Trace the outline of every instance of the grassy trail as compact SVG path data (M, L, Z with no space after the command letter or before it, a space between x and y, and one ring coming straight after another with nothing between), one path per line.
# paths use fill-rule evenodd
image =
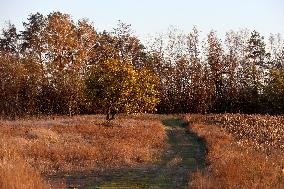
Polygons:
M168 189L177 188L187 188L190 171L191 172L197 169L202 169L205 165L205 142L194 134L188 131L186 122L178 118L168 118L161 120L166 130L168 137L169 148L163 155L160 161L138 167L134 169L122 169L114 170L107 174L101 175L71 176L68 178L65 177L67 183L67 187L72 188L76 187L88 189L93 189L97 188L106 189L111 189L121 188L119 189L136 188L138 189L143 188L170 188Z

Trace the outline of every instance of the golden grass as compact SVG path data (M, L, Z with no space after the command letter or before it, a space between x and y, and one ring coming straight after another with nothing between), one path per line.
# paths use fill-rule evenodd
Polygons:
M151 116L138 116L134 118L123 116L119 117L111 123L106 122L104 116L98 115L93 116L76 116L71 118L67 117L43 118L39 119L33 118L15 121L0 121L0 135L10 141L9 145L14 149L15 153L22 157L22 161L18 161L26 164L26 167L32 167L40 173L45 175L70 174L75 172L98 171L103 171L109 168L119 168L125 166L131 166L156 160L165 148L167 135L159 120ZM30 177L27 172L23 172L21 180L26 177ZM17 170L17 167L11 168L11 176L13 176L13 172ZM2 159L7 155L1 151ZM38 173L33 173L36 175L35 178L40 178ZM12 154L12 159L19 156ZM0 184L4 178L0 177ZM12 179L6 182L11 183ZM41 188L39 187L29 187L32 188Z
M252 146L257 150L265 151L267 153L271 153L278 149L284 151L284 117L282 116L255 115L237 114L221 114L219 115L210 115L206 116L207 122L211 122L221 127L234 136L235 139L244 144L248 143Z
M232 123L226 115L212 115L208 116L192 115L187 116L187 119L191 122L190 129L206 140L208 147L207 159L209 164L208 168L204 171L196 171L191 177L190 188L258 188L262 189L271 188L284 188L284 175L282 171L282 167L284 163L284 152L280 149L275 149L272 152L269 144L266 148L270 148L268 155L266 150L259 150L259 148L255 148L255 142L259 139L247 137L238 137L239 133L249 133L253 136L264 136L255 134L254 132L262 132L255 129L255 125L261 123L255 122L250 122L250 120L255 119L261 120L258 118L253 118L250 116L246 117L244 116L240 119L248 119ZM254 123L249 132L249 127L244 127L242 123ZM268 125L272 123L267 119L265 123ZM229 125L226 126L226 119ZM246 143L241 141L246 139ZM266 126L270 128L274 126ZM267 146L263 146L264 149ZM224 116L223 118L219 117ZM239 132L235 131L240 130Z
M18 153L16 148L17 144L13 141L3 137L0 141L0 189L31 189L35 188L40 189L47 189L51 187L48 184L44 182L39 173L33 169L30 165L28 165L21 155Z

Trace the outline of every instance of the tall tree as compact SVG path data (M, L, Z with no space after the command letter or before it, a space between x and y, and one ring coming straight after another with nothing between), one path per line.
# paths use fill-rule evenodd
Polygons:
M26 113L33 114L40 113L42 110L41 105L42 107L44 103L42 98L47 98L43 94L45 87L48 83L46 75L47 75L45 56L46 52L44 35L44 31L47 23L46 21L46 17L39 13L34 13L36 14L32 14L27 18L28 22L23 22L24 30L20 33L21 39L21 46L22 62L26 71L27 75L27 83L24 92L26 108Z
M270 62L269 76L266 81L268 85L264 86L264 92L263 97L265 101L264 107L265 106L268 113L276 114L279 113L283 113L284 111L284 57L284 41L279 33L276 35L271 35L269 39L270 44L269 48L271 56L270 57Z
M186 39L186 43L187 55L190 62L190 66L188 70L187 71L189 74L189 101L188 107L190 112L201 113L209 112L210 104L211 91L207 89L206 85L207 86L209 82L209 78L208 75L207 70L202 63L201 56L200 57L201 51L199 42L199 35L200 35L199 31L195 26L187 36Z
M69 14L63 14L59 12L55 12L48 15L48 21L47 26L44 32L44 38L45 36L48 52L48 65L48 75L50 76L49 80L55 90L56 96L54 104L54 111L57 113L68 113L71 115L76 111L78 111L79 104L83 95L83 82L78 74L78 67L79 69L82 61L74 61L77 54L77 36L76 27Z
M244 84L245 86L244 97L248 100L244 101L247 105L243 104L244 110L244 111L249 112L258 112L260 109L260 95L262 92L262 88L264 83L265 73L265 69L267 69L267 64L266 60L269 55L266 51L265 47L264 38L258 32L254 31L253 31L247 43L246 53L245 60L246 64L244 64L244 70L243 74L246 79Z
M1 52L5 52L6 54L10 54L15 56L19 58L20 52L20 48L19 35L15 26L9 22L6 28L2 30L2 36L0 39L0 48Z
M10 116L14 118L19 115L22 111L21 104L21 92L23 88L23 68L20 62L20 44L19 35L17 31L15 26L9 23L8 24L7 28L2 30L2 35L0 38L0 58L1 92L0 99L1 97L1 113L5 116Z
M210 75L209 75L212 85L214 92L215 90L214 99L214 107L214 111L224 111L224 83L224 78L223 78L227 71L226 69L226 65L224 59L224 52L220 39L218 39L216 33L212 30L208 35L207 41L208 45L207 54L207 60L210 70Z

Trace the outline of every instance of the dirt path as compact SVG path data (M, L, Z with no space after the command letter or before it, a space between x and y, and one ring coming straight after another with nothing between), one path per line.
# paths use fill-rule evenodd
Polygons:
M203 168L205 164L205 143L193 133L191 133L186 129L187 123L177 118L163 120L162 122L166 128L169 140L170 148L165 153L162 158L162 160L153 164L139 167L134 169L122 170L114 170L108 175L103 175L75 177L66 178L67 183L71 188L77 185L82 185L78 183L84 183L86 189L101 188L156 188L187 188L188 179L190 173L198 168Z

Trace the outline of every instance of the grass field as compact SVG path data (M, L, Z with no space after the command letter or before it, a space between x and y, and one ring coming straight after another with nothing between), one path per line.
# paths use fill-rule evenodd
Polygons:
M34 118L12 121L4 120L0 121L0 188L10 189L51 188L79 187L86 186L90 188L97 186L105 187L132 186L139 188L148 188L155 186L162 188L184 188L184 183L189 188L205 189L210 188L274 188L279 189L284 187L284 117L280 116L245 115L236 114L202 115L186 115L182 116L141 114L136 116L128 116L120 115L112 122L106 122L104 115L92 115L68 117L54 117Z
M47 178L51 178L55 175L76 174L74 173L92 171L103 172L109 169L135 166L146 162L155 161L166 147L166 142L167 137L165 131L160 122L148 116L136 117L134 118L121 116L111 123L105 122L104 116L97 115L95 116L88 116L62 117L38 119L33 119L13 121L1 121L0 125L0 134L3 142L0 143L0 188L19 188L23 189L28 188L46 188L51 187L41 179L40 174ZM60 182L56 182L57 186L52 183L54 187L59 187Z
M189 115L185 118L190 122L190 129L198 135L206 140L208 152L207 156L208 166L206 170L198 171L192 175L192 180L189 184L190 188L259 188L264 189L269 188L273 188L277 189L284 188L284 153L283 149L284 139L284 118L280 116L242 115L238 114L222 114L218 115L209 115L205 116L197 115Z

